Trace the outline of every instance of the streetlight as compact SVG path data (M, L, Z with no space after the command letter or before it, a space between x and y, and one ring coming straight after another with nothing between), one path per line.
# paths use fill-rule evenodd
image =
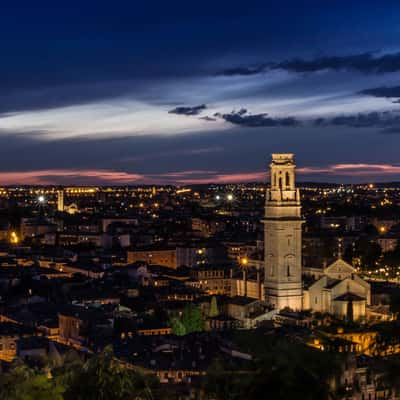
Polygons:
M11 231L11 235L10 242L13 244L18 244L19 240L19 239L16 232L14 230L12 233Z
M242 257L240 261L242 266L247 266L248 262L248 258L246 257Z

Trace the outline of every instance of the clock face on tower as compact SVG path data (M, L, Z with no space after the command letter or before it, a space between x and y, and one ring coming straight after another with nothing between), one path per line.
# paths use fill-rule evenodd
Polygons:
M267 189L264 224L265 270L265 279L266 301L275 308L281 309L287 307L297 310L301 310L302 300L301 261L301 226L303 222L301 216L300 192L295 185L295 171L294 156L290 154L273 154L270 168L271 186Z

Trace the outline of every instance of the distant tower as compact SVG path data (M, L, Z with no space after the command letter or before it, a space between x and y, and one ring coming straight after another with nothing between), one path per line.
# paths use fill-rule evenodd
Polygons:
M272 154L272 162L270 166L271 187L266 192L264 227L265 269L265 290L266 302L271 306L280 310L286 307L296 310L302 310L302 269L301 265L302 235L302 225L300 197L299 191L295 186L295 167L293 154Z
M64 191L63 189L59 189L58 191L57 189L57 210L60 212L64 212Z

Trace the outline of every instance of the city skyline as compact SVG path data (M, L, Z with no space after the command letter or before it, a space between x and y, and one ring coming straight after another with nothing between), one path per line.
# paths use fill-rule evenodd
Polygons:
M177 3L153 6L123 3L113 8L101 1L95 6L67 4L55 6L50 3L27 7L5 6L0 19L3 55L0 78L2 89L0 96L0 185L27 184L75 184L80 185L235 183L267 180L268 154L279 152L295 153L300 181L348 183L400 181L400 166L397 149L400 144L400 87L398 81L400 69L400 50L396 40L399 30L396 20L400 7L397 2L336 2L332 5L322 5L318 2L288 1L272 5L257 1L245 9L234 2L203 2L195 12Z

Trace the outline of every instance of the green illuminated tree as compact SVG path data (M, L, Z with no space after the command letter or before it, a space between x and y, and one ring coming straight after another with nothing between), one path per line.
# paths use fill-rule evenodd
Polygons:
M18 361L12 366L10 371L6 373L0 374L0 400L63 400L63 394L65 390L64 386L58 381L47 375L45 371L38 371L30 368Z
M178 336L183 336L186 334L186 330L185 327L179 318L173 318L171 321L171 326L173 334L177 335Z
M187 334L194 332L199 332L204 330L204 321L201 309L197 306L193 305L187 305L184 309L182 314L181 321L185 328Z
M204 330L204 320L201 309L197 305L188 304L183 310L180 314L174 317L170 321L170 323L173 333L179 336L181 336L195 332L200 332Z
M69 384L64 397L65 400L123 400L131 398L139 397L143 399L151 399L152 397L150 388L146 379L141 375L123 366L114 356L111 347L107 347L103 352L90 358L70 379Z

